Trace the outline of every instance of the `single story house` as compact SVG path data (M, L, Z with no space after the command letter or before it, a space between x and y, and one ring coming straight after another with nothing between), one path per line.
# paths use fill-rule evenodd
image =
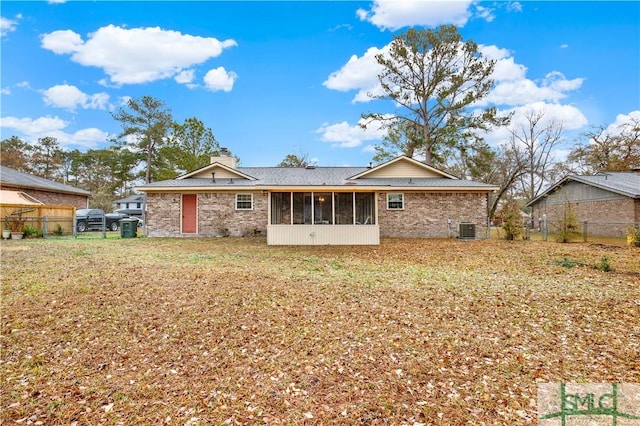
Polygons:
M5 190L23 192L45 204L50 205L61 205L72 206L76 208L87 208L91 192L78 188L22 172L16 170L5 166L0 165L0 189Z
M235 158L227 155L212 158L209 165L173 179L146 184L137 188L146 194L147 214L146 223L148 237L231 236L266 235L268 245L378 245L381 237L402 237L435 238L457 236L467 238L486 235L488 194L499 188L492 185L463 180L405 156L399 157L375 167L309 167L301 168L262 167L237 167Z
M566 210L570 209L579 224L587 222L587 231L589 235L609 237L619 237L625 235L628 227L634 224L640 224L640 169L629 172L615 172L599 173L595 175L569 175L552 185L537 197L526 204L531 208L534 221L540 221L545 216L548 222L557 223L562 222Z

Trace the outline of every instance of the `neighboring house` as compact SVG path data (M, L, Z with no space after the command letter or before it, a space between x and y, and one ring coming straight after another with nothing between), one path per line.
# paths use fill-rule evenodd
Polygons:
M5 190L23 192L45 204L50 205L63 205L72 206L76 208L87 208L89 199L91 192L71 186L28 174L5 166L0 165L0 189Z
M569 175L551 186L545 191L526 205L532 208L533 221L539 221L546 215L547 220L551 222L562 222L568 208L575 216L579 225L587 221L587 230L590 235L615 237L624 236L629 226L640 223L640 170L632 172L608 172L590 176L584 175L577 176Z
M143 217L145 198L145 194L135 194L128 197L114 201L115 211L121 212L126 214L130 216Z
M236 167L236 159L230 156L212 157L211 164L174 179L150 183L137 188L146 193L147 217L147 235L151 237L266 235L268 245L379 244L380 237L414 237L423 238L456 236L461 223L465 238L484 235L486 230L488 193L498 189L494 186L460 179L410 158L402 156L376 167L322 167L290 168L266 167Z

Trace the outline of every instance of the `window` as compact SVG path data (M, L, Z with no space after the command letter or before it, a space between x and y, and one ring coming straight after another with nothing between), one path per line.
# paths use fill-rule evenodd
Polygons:
M271 192L271 224L275 225L284 224L288 225L307 224L348 225L375 224L375 193L371 192L362 193L346 192Z
M236 210L252 210L253 208L253 194L236 194Z
M353 212L353 208L354 203L353 198L354 194L350 192L348 193L335 193L335 201L336 211L335 216L336 220L336 224L354 225Z
M356 224L370 225L375 224L375 193L355 193L355 204Z
M313 219L315 224L333 224L333 212L332 193L314 193L313 203L314 207L314 214Z
M292 197L290 192L271 192L271 224L291 224L291 201Z
M404 209L404 198L402 193L391 193L387 194L387 209L390 210L400 210Z

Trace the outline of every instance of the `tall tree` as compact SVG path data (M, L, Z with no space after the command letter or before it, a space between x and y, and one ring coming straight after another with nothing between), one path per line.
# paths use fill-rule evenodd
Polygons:
M11 137L0 142L0 164L26 173L31 173L31 159L33 148L31 145L16 136Z
M510 117L499 117L496 108L487 108L478 113L473 111L471 107L486 96L495 83L491 78L496 61L485 59L479 51L476 43L470 40L464 41L454 25L446 25L434 30L421 30L411 29L402 34L395 36L387 53L376 55L377 62L383 67L378 77L383 94L370 96L377 99L389 100L399 107L394 117L379 113L362 114L367 123L378 121L388 128L398 126L399 131L414 130L419 131L419 139L413 140L415 135L411 134L407 139L414 152L423 152L426 164L432 164L434 157L444 148L458 146L468 141L481 139L477 131L508 123ZM380 147L379 152L384 152L384 147Z
M600 126L591 131L584 134L586 141L578 144L574 147L568 156L565 172L585 174L594 174L600 171L626 171L636 167L640 167L640 117L631 117L628 121L615 128Z
M115 120L120 122L123 130L118 136L121 144L130 148L132 152L139 152L145 164L145 182L150 184L155 178L154 174L157 170L157 156L159 151L166 143L168 133L173 125L172 115L163 102L150 96L144 96L140 99L130 99L127 104L127 109L123 107L111 115Z
M211 156L219 155L220 147L214 136L213 131L205 126L203 122L195 117L191 117L186 119L183 124L174 123L171 135L166 146L161 149L162 156L166 161L166 167L160 173L160 179L166 179L173 178L178 174L194 170L209 163Z
M41 177L52 180L62 180L62 172L64 160L64 154L56 138L47 136L48 137L39 138L37 144L33 147L32 162L32 169L34 174Z
M400 120L396 122L389 121L387 124L387 133L383 138L381 144L374 146L375 152L373 159L375 163L381 163L392 159L400 155L405 155L413 158L417 151L421 147L422 135L421 137L422 130L413 122ZM434 159L435 153L432 153L432 164L435 165Z
M556 147L563 142L564 123L554 120L544 120L545 113L541 111L527 113L525 117L525 123L510 128L510 147L517 163L524 167L526 172L520 178L520 183L523 196L530 200L536 197L545 185L549 183L550 174L554 165L553 152Z

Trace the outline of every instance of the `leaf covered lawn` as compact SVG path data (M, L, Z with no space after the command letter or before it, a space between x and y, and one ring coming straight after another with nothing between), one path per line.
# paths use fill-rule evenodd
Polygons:
M1 387L0 424L153 425L284 424L442 425L537 424L537 384L548 382L640 382L640 249L584 243L565 244L526 241L384 240L380 246L350 247L269 247L263 239L137 239L121 240L31 240L2 242L0 373ZM605 256L611 272L595 269Z

